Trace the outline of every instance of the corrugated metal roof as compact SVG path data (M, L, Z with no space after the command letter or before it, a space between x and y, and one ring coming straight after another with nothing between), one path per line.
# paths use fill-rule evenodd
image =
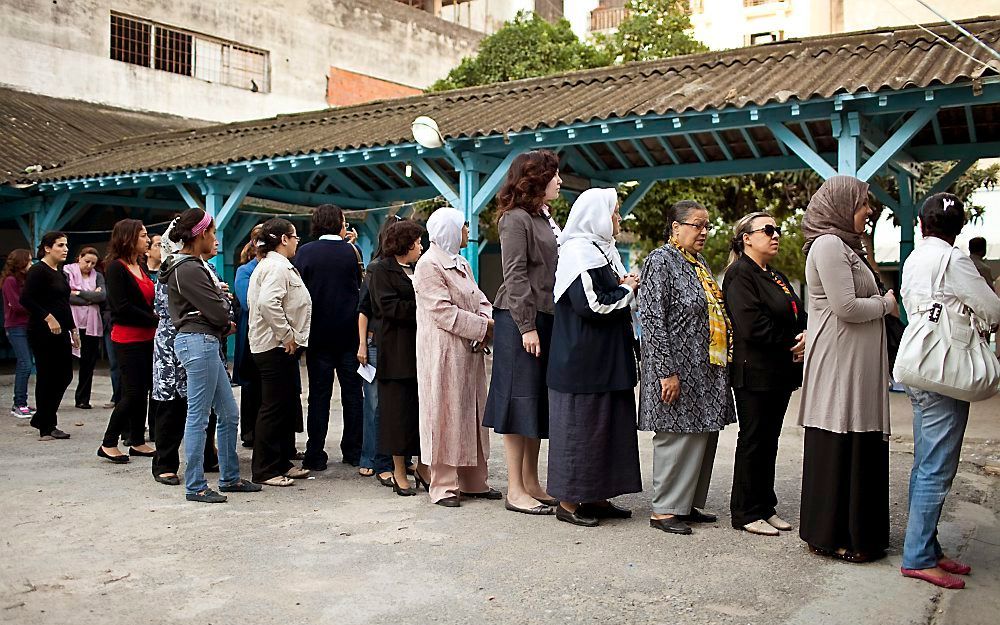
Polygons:
M677 113L829 97L842 93L875 92L969 81L983 73L983 65L965 55L986 59L984 52L952 26L939 24L928 27L940 38L912 26L800 39L734 50L684 56L392 100L216 126L120 142L73 161L70 165L32 177L38 181L209 166L246 160L411 142L410 124L417 115L432 115L448 139L484 136L636 115ZM1000 40L1000 17L986 17L963 21L965 27L994 48Z
M0 183L24 177L25 168L38 165L45 169L50 169L86 154L101 144L136 136L207 125L206 122L159 114L138 112L80 101L63 99L0 88Z

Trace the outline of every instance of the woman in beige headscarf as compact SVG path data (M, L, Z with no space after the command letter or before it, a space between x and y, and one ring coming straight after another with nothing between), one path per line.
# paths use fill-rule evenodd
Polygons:
M871 211L868 201L868 184L850 176L835 176L826 181L809 202L802 224L808 289L808 337L798 424L805 426L800 535L813 552L854 562L865 562L883 557L888 543L888 446L889 424L888 399L889 372L883 316L899 313L893 291L881 296L873 271L867 264L861 238Z

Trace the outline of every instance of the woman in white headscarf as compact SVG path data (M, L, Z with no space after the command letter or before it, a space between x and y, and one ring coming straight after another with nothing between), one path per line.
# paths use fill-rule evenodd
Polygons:
M639 285L637 276L626 273L612 238L619 232L621 218L615 189L590 189L581 194L574 204L564 230L559 237L559 253L554 294L556 303L547 377L549 392L550 430L547 491L560 501L555 514L560 521L586 527L597 526L600 518L629 518L632 512L608 501L615 496L642 491L638 451L634 389L638 381L630 309Z
M417 264L413 277L417 308L417 335L416 344L421 460L430 466L430 497L433 503L447 507L458 507L462 498L502 499L502 494L487 485L488 430L481 425L487 396L484 350L493 335L492 305L476 283L469 264L459 253L468 242L468 226L461 211L444 206L433 213L427 223L430 247Z

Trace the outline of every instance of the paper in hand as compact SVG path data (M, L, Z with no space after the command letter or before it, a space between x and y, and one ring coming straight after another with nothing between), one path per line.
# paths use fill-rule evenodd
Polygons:
M369 364L363 364L359 366L357 373L369 383L372 383L375 377L376 371L375 367L374 367Z

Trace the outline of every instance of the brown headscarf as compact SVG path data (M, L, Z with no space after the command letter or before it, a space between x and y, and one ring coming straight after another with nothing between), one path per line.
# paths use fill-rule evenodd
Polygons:
M827 179L810 200L803 219L801 229L805 242L802 251L807 254L814 240L823 235L832 234L838 237L863 258L864 250L861 236L854 232L854 216L868 196L869 184L851 176L838 175Z

